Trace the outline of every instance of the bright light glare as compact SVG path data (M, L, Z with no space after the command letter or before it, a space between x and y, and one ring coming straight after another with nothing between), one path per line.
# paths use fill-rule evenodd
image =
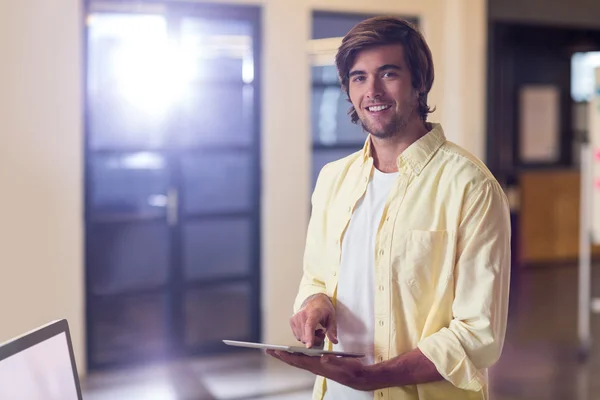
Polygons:
M165 17L153 15L137 15L133 16L115 15L96 15L89 19L91 35L97 39L111 37L116 44L113 49L110 66L110 74L120 96L136 110L155 118L164 116L172 104L182 97L192 77L194 63L187 59L185 53L169 41Z
M254 78L254 61L252 57L248 56L243 58L242 71L242 76L243 82L249 84L253 82Z
M156 153L148 152L138 152L120 156L120 157L113 158L108 162L108 167L116 169L145 170L161 170L165 168L165 161L161 156Z

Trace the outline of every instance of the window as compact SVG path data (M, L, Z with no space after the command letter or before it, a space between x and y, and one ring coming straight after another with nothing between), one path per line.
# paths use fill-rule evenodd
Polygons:
M571 95L573 100L577 102L589 101L592 96L595 85L594 70L600 66L600 52L590 52L582 53L574 53L571 59L571 66L572 70L571 77Z

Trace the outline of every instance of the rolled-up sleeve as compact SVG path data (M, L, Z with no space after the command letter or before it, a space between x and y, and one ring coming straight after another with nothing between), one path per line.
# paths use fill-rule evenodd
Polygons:
M324 242L325 204L327 199L327 194L330 190L327 175L328 164L320 172L311 199L312 209L307 231L303 262L303 274L294 304L294 313L298 312L306 298L313 295L321 293L326 294L326 286L323 273L322 262L324 254L323 244Z
M432 362L443 377L457 387L468 390L480 391L484 384L484 376L482 370L494 364L500 356L505 338L509 294L510 266L510 213L506 197L497 181L484 181L467 199L458 231L457 254L454 272L454 300L452 304L453 318L448 326L422 340L417 347Z

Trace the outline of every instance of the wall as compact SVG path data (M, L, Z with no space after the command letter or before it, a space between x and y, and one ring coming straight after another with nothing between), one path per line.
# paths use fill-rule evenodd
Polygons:
M430 33L426 32L429 41L441 40L441 51L436 59L436 52L433 53L438 75L444 73L444 80L437 79L436 84L440 100L439 106L441 113L434 117L441 121L448 137L483 160L485 152L486 88L487 22L486 17L487 11L487 0L447 0L432 3L438 3L438 8L443 8L444 13L442 17L443 30L442 37L437 37L435 29Z
M82 207L82 146L80 81L81 37L79 0L58 0L47 2L21 0L17 2L0 0L0 282L0 342L54 319L67 318L71 326L78 365L84 366L84 318L82 254L83 250Z
M71 322L78 360L83 360L84 335L81 195L83 191L81 158L80 51L81 30L77 0L56 0L50 3L22 0L18 2L4 2L0 7L0 52L10 64L0 63L0 110L5 114L0 117L3 188L12 197L2 196L2 209L5 215L0 226L1 252L0 314L6 322L0 325L0 340L56 316L67 316ZM309 69L305 43L310 38L311 10L414 15L419 17L434 56L436 78L429 102L439 108L430 119L444 124L448 137L482 157L484 146L486 8L484 0L399 0L392 2L388 0L266 0L262 2L237 0L245 4L263 4L263 167L262 220L263 340L273 342L294 342L287 325L301 272L301 261L308 215L307 201L310 197Z
M519 22L535 24L541 24L560 25L596 28L600 27L600 2L595 0L489 0L489 15L491 20Z

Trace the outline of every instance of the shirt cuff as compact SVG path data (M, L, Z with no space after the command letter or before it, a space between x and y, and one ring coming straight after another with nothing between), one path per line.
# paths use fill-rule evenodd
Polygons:
M448 381L458 388L471 391L481 391L485 384L485 377L475 366L470 360L459 341L451 330L447 328L442 328L441 330L423 339L417 346L425 356L435 365L438 372Z

